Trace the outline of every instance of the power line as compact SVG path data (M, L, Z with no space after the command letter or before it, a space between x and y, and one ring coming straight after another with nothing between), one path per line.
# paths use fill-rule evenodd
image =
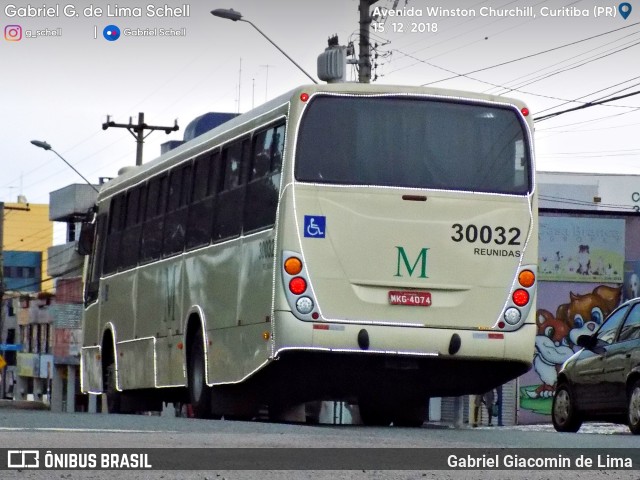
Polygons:
M621 52L635 46L640 45L640 41L628 44L627 45L616 50L614 49L610 50L606 53L599 56L593 56L583 61L579 61L546 74L541 75L530 80L520 84L515 87L510 87L505 89L505 92L499 94L504 94L509 92L518 90L519 88L533 84L564 72L578 68L593 62L610 56Z
M607 35L633 26L640 25L640 21L632 24L585 38L577 41L568 43L532 54L521 57L482 68L467 72L464 74L459 74L455 76L423 84L421 86L425 86L441 82L476 73L489 70L495 68L506 65L524 60L555 51L587 41Z
M550 132L557 128L562 128L576 125L580 125L588 123L592 123L612 118L640 111L640 107L633 110L605 116L592 119L568 124L560 125L553 127L549 127L545 129L541 129L540 131Z
M538 199L545 201L550 202L567 204L581 206L588 206L593 207L594 203L590 201L560 197L548 195L539 195ZM605 204L599 203L598 206L601 207L605 207L613 209L626 210L636 212L634 206L617 204Z
M640 76L637 76L630 79L610 86L579 97L577 97L573 100L568 101L562 104L551 107L541 110L537 112L539 114L548 110L552 110L552 109L560 107L569 103L576 102L581 99L609 89L629 82L640 78ZM640 85L640 83L632 85L616 92L613 92L607 96L613 95L622 91L626 90L635 86ZM594 99L597 101L607 97L603 97L599 99Z
M550 114L545 115L541 117L535 117L533 122L537 122L545 120L567 113L595 106L600 105L621 99L626 98L640 94L640 90L627 94L605 100L594 102L589 102L586 104Z

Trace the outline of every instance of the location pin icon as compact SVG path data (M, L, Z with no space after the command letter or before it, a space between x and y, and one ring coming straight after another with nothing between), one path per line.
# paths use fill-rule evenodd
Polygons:
M626 20L629 16L631 12L632 8L631 4L626 2L624 2L619 5L618 9L621 16Z

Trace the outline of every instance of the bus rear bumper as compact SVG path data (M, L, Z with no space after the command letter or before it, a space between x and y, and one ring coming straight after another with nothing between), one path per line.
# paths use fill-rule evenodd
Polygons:
M333 358L363 358L357 362L371 363L382 369L391 371L395 368L425 370L419 376L434 387L446 383L447 377L456 376L455 388L444 387L447 395L457 394L459 382L467 382L466 393L481 392L486 384L500 385L528 371L533 360L536 326L532 323L525 324L521 329L511 332L502 332L495 330L476 330L338 323L304 322L297 319L289 312L277 312L274 328L275 357L282 359L305 352L328 359ZM469 387L477 383L477 387Z

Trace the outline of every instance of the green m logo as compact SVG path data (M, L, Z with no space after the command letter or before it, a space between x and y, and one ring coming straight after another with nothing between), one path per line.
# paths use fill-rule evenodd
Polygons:
M420 265L420 274L417 278L428 278L426 274L427 264L427 253L430 248L422 248L418 256L412 266L408 258L404 248L399 246L395 246L398 251L397 262L397 273L393 276L402 277L401 271L401 267L403 264L410 277L412 276L419 263Z

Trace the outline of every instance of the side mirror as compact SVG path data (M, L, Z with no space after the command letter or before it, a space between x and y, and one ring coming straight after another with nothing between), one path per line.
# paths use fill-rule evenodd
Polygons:
M92 250L93 246L94 237L95 231L95 223L83 223L81 229L80 235L77 247L77 253L84 256L90 254Z
M605 353L605 349L603 345L599 345L597 337L594 335L580 335L577 340L577 345L595 353L601 355Z
M596 337L591 335L582 335L578 337L577 341L577 345L583 348L585 348L589 350L592 350L596 343Z

